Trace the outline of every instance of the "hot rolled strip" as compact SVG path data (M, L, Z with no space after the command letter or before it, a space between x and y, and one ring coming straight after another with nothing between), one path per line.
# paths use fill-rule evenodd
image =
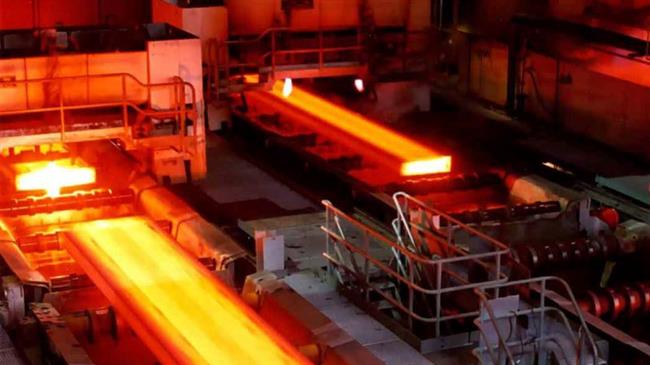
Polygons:
M194 258L185 252L168 236L157 229L155 223L140 217L122 218L87 222L74 225L70 231L64 234L66 247L90 277L143 341L163 364L305 364L309 363L300 353L270 327L251 309L244 304L236 293L219 281Z
M323 124L336 130L339 138L348 137L354 140L353 144L358 147L359 142L373 148L375 152L379 151L389 156L396 161L399 172L404 176L411 176L450 173L452 164L452 157L438 152L359 114L344 108L292 84L288 89L288 81L276 81L269 91L254 91L247 94L253 101L268 104L275 110L281 110L287 114L286 107L282 108L279 103L290 106L317 119L320 123L309 123L319 131L323 131ZM307 118L295 118L304 122ZM274 100L263 100L273 96Z

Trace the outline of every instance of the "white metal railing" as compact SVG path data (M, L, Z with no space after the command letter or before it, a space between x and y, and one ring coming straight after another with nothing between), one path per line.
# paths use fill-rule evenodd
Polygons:
M426 255L423 250L417 250L405 245L400 239L389 238L338 209L325 200L326 214L326 224L322 228L327 236L327 246L324 254L329 263L330 274L335 275L341 285L353 284L361 287L366 300L369 304L371 293L375 293L406 317L409 329L413 329L415 321L431 324L435 329L435 337L441 336L441 323L453 320L476 317L479 311L472 309L455 313L443 313L443 297L458 292L470 292L474 289L489 284L498 284L506 282L508 278L501 270L502 257L509 253L509 249L501 249L472 254L460 248L452 237L452 232L439 231L434 234L446 237L439 242L444 247L445 255ZM372 281L377 276L386 278L397 285L397 291L405 291L407 295L397 295L386 292ZM481 279L472 278L469 274L470 270L477 267L484 273ZM481 233L462 224L459 229L467 230L468 234L484 236ZM416 310L416 302L423 304Z
M508 246L457 220L447 214L404 193L396 193L394 197L398 217L393 221L396 237L390 237L343 212L327 201L322 202L326 209L326 221L322 228L326 235L326 251L324 255L328 262L328 271L343 287L370 306L379 307L377 298L389 304L389 308L401 314L398 319L413 332L415 321L433 326L434 338L442 337L441 324L448 321L474 318L483 342L473 353L482 361L489 359L494 364L517 364L516 358L523 355L537 358L538 364L545 365L551 342L566 345L555 349L554 353L562 352L568 358L575 357L575 364L601 364L598 349L569 285L560 278L546 277L510 281L505 273L510 255ZM550 281L563 290L577 314L577 333L563 312L546 304ZM497 322L504 319L514 321L520 316L529 316L536 331L527 334L528 338L514 340L500 331ZM525 294L524 307L500 317L495 316L491 301L513 292ZM469 293L479 308L458 306L452 297ZM551 328L562 328L562 338L546 332ZM393 284L393 291L387 291L380 278L386 279ZM492 325L495 338L491 343L485 331ZM468 273L473 268L480 268L482 275L471 277ZM456 312L443 311L454 305ZM457 241L456 236L464 236L462 242ZM550 313L560 320L551 320ZM467 246L467 241L473 241L471 248ZM511 351L516 345L519 352Z

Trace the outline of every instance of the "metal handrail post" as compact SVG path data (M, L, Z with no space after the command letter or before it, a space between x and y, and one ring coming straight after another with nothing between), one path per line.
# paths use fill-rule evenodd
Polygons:
M57 81L59 88L59 111L60 115L61 131L61 143L64 143L65 139L65 113L63 97L63 84L62 80L57 80Z
M436 287L437 291L436 298L436 315L435 332L435 336L438 337L440 336L440 323L441 307L442 299L441 301L442 292L441 294L442 280L442 263L438 261L437 265L436 270L437 279L436 277Z
M129 136L128 109L127 105L126 86L126 78L123 74L121 77L122 95L122 108L123 118L125 133Z
M412 285L409 285L409 319L408 323L409 325L409 329L413 330L413 324L414 302L414 289ZM409 267L409 281L412 282L414 281L414 265L410 264Z
M319 30L319 34L318 32L319 38L319 69L321 69L322 70L324 66L324 54L323 47L324 49L323 39L323 35L322 30Z
M218 101L220 101L221 93L220 87L221 85L221 78L219 69L220 59L220 54L221 46L218 39L215 43L216 45L215 55L214 76L214 80L216 91L216 97ZM229 84L230 80L226 78L226 87L229 88Z
M271 60L272 65L271 68L271 73L272 79L275 79L275 75L276 59L275 60L276 54L275 55L276 49L276 35L275 31L272 31L271 34L272 39Z
M394 202L397 210L398 216L403 226L404 231L406 232L410 242L413 247L415 247L415 240L411 231L409 222L406 218L404 211L408 209L408 203L406 199L403 208L400 203L398 197L400 193L396 193L393 197ZM401 193L405 196L407 194Z
M30 82L26 82L25 85L25 107L28 109L30 109L29 87ZM26 71L27 65L26 67L26 62L24 62L24 71L25 75L27 75L27 69ZM26 76L24 77L26 78Z
M495 279L497 279L500 277L501 271L501 264L502 264L501 260L502 255L500 254L499 253L496 257L496 268ZM495 297L497 297L497 299L500 295L500 288L498 287L496 288L495 289Z
M365 290L366 302L370 301L370 285L369 270L369 263L370 263L368 258L367 255L364 259L364 277L365 283L364 283L366 287ZM370 238L367 232L364 232L364 248L368 253L370 250Z
M540 308L541 310L540 324L539 329L540 333L538 337L539 337L541 345L539 349L538 356L538 364L542 365L546 365L545 347L543 346L544 342L545 332L545 313L546 305L545 301L546 293L546 280L541 282Z
M180 88L180 114L181 122L179 134L181 140L181 144L183 152L186 152L185 139L187 131L187 127L186 125L187 119L185 99L185 89L183 84L179 82L178 88ZM193 128L196 128L196 125L193 125Z
M331 244L332 240L330 236L330 235L325 232L324 232L326 239L325 243L326 247L326 253L329 255L333 254L331 248ZM326 205L325 220L325 225L329 230L330 228L330 224L331 216L332 212L328 205L327 207ZM333 268L331 263L328 259L327 264L328 277L329 276L331 276L333 272Z

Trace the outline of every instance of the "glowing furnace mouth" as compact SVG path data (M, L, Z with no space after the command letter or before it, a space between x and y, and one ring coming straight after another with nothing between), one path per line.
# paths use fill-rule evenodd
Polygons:
M96 172L94 168L74 165L69 158L55 161L35 162L21 163L16 166L18 172L15 179L15 186L18 191L45 191L47 196L54 197L60 196L62 188L91 184L96 182Z

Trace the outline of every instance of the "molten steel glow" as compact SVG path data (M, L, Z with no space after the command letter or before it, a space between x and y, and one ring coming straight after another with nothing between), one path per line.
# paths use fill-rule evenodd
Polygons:
M451 157L440 154L424 146L358 114L337 105L293 85L293 91L290 97L283 96L287 84L277 80L270 92L277 97L281 97L284 101L297 108L316 117L334 127L396 157L402 161L400 171L403 176L410 176L443 173L451 172Z
M444 156L425 160L406 162L401 165L401 174L404 176L415 176L420 175L431 174L432 171L437 172L449 172L451 169L451 156Z
M17 164L16 168L19 172L16 176L15 183L17 191L24 191L45 190L48 196L54 197L59 196L62 188L90 184L94 183L96 179L95 169L91 167L74 166L69 159L67 160L62 160L43 162L34 162Z
M164 364L308 364L307 360L270 327L229 288L218 280L194 258L181 249L173 240L156 228L154 223L138 216L76 224L65 236L66 248L143 341Z

